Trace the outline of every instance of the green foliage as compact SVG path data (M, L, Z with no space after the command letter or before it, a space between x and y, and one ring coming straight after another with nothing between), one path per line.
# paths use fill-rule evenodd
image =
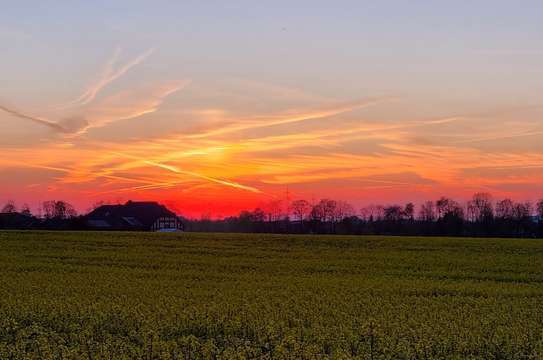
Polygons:
M295 236L236 234L189 234L50 232L0 232L0 359L243 359L247 358L286 359L358 358L363 359L522 359L543 358L543 241L484 239Z

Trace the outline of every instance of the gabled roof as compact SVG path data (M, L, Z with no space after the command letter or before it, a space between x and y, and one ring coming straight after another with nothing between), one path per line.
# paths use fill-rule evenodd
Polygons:
M176 217L178 216L164 206L154 202L139 202L129 201L123 205L104 205L97 208L86 216L88 224L94 227L118 229L120 228L149 229L158 218L163 217Z

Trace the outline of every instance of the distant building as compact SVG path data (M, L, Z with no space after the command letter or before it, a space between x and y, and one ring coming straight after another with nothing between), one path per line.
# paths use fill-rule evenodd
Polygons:
M145 231L179 231L183 230L183 225L179 217L164 206L154 202L137 202L129 201L123 205L103 205L97 208L84 217L87 228L98 230L122 230Z
M0 213L0 229L31 229L37 225L37 220L33 216L14 212L12 213Z
M542 218L539 216L531 216L531 220L535 223L538 223L543 222L543 218Z

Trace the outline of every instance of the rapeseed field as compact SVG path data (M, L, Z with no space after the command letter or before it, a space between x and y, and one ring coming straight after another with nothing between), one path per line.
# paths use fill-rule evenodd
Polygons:
M265 235L260 234L37 232L0 232L0 359L239 359L252 358L275 359L444 359L543 359L543 240Z

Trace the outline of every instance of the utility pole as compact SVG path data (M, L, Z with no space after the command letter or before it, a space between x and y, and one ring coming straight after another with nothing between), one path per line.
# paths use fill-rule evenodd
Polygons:
M288 185L286 186L285 195L285 202L286 218L289 219L290 219L291 207L291 199Z

